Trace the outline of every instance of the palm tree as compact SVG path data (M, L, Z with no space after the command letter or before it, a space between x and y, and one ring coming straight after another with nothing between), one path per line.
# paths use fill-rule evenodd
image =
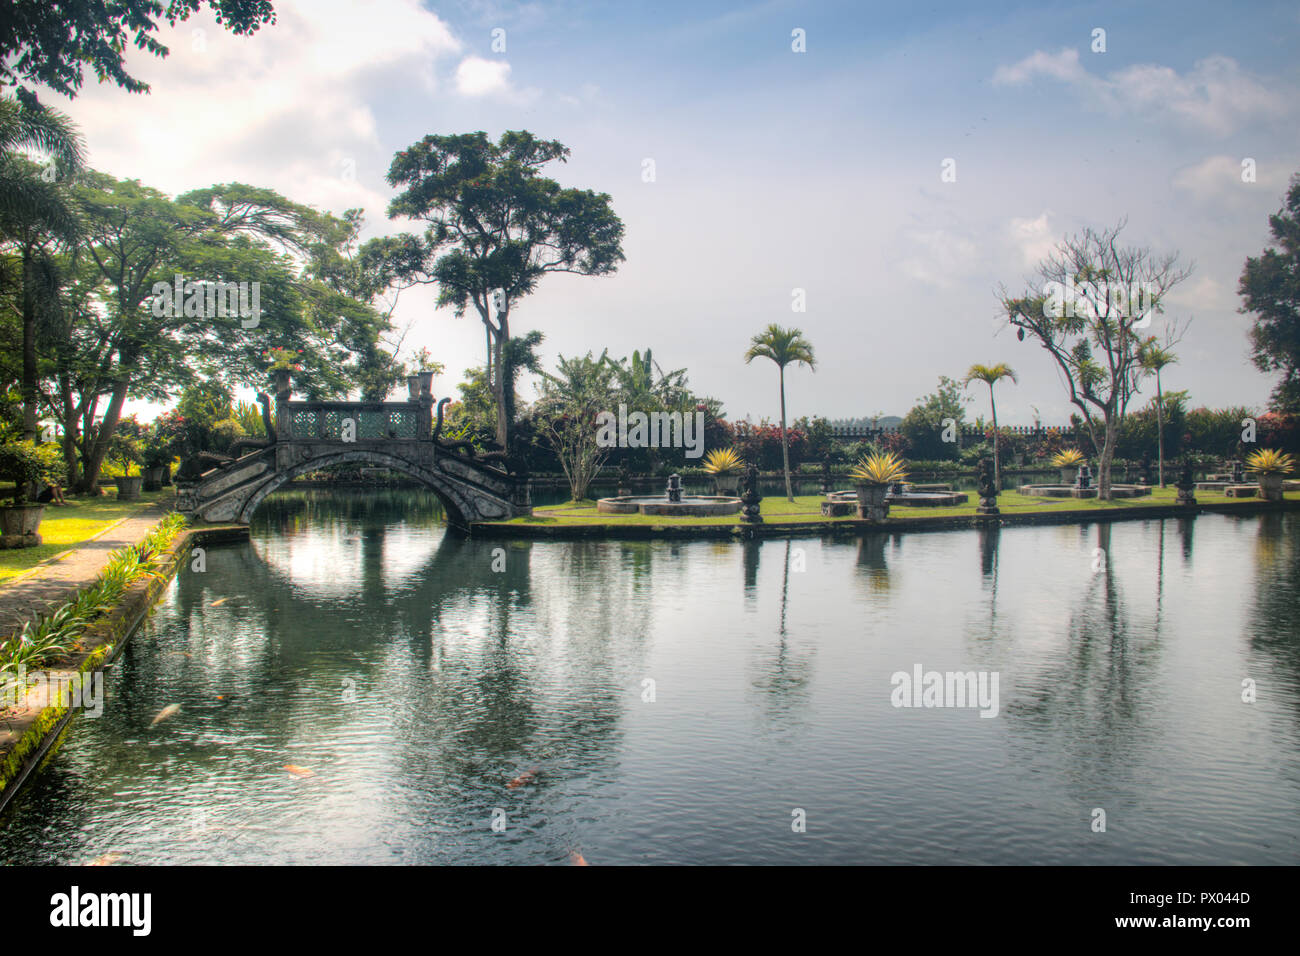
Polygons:
M987 384L990 390L990 397L993 431L994 473L994 487L1001 487L999 451L999 443L994 386L1000 379L1007 378L1019 383L1015 372L1006 362L990 366L976 364L971 366L963 382L968 385L973 381L978 380Z
M801 363L815 371L815 360L812 346L804 337L802 331L794 328L784 329L775 324L770 324L763 332L754 336L744 358L748 364L758 357L768 358L778 365L780 376L780 422L783 456L783 463L787 500L794 502L789 462L784 379L785 367L792 363Z
M78 223L74 210L61 190L53 188L56 182L66 181L84 169L84 145L80 135L67 117L59 111L43 107L31 108L13 98L0 98L0 215L10 222L32 223L66 238L76 238ZM46 157L52 165L42 171L31 163L31 152Z
M1139 348L1138 361L1142 368L1155 374L1157 387L1156 407L1157 415L1158 459L1158 483L1161 488L1165 487L1163 476L1163 403L1161 377L1161 370L1168 365L1176 363L1177 359L1170 348L1158 346L1156 338L1152 337L1143 342Z
M36 335L37 313L55 295L58 282L53 264L53 247L75 245L80 231L79 218L59 176L65 180L83 170L84 149L80 136L65 115L49 108L29 106L9 97L0 99L0 245L17 253L11 262L19 278L23 335L22 358L23 438L35 440L37 420L37 380ZM47 156L49 163L43 170L32 160L31 153Z

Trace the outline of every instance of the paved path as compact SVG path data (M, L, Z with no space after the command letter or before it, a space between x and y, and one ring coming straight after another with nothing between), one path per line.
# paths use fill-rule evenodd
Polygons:
M0 586L0 636L12 633L26 620L67 601L81 589L93 583L102 571L112 551L139 542L147 533L171 508L173 501L169 497L111 524L96 537L75 546L52 559L47 563L22 574Z

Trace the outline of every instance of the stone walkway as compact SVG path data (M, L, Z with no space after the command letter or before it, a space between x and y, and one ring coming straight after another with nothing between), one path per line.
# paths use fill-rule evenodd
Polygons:
M140 542L148 532L171 508L173 499L165 499L110 525L96 537L79 544L43 565L22 574L0 586L0 635L8 635L21 626L23 622L72 598L78 591L94 582L107 562L111 551Z

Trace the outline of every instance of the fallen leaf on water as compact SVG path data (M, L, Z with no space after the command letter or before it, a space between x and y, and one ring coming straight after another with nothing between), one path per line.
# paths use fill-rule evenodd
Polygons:
M94 860L85 865L89 866L111 866L124 858L123 853L109 852L98 857Z
M589 864L582 855L582 854L576 851L572 851L570 854L570 861L573 866L589 866Z
M510 781L506 786L510 789L514 789L520 787L533 781L540 772L538 768L534 768L526 771Z
M178 704L169 704L162 709L155 717L151 723L151 727L155 725L179 712L182 707Z
M283 769L297 777L303 778L314 776L314 771L301 766L289 764L290 765L284 765Z

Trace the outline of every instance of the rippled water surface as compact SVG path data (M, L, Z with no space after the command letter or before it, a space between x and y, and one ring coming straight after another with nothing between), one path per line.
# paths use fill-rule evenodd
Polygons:
M1298 863L1300 855L1300 521L1294 516L1177 520L765 543L496 542L467 540L446 531L435 503L418 492L292 493L270 498L258 514L250 544L208 548L205 573L184 570L109 674L104 717L75 721L55 757L0 818L0 861L77 864L113 852L129 863L567 863L575 851L592 863ZM1000 712L990 719L969 708L894 708L891 675L923 670L997 672ZM1106 832L1093 832L1094 809L1105 810ZM1244 680L1254 681L1255 703L1242 702ZM181 711L151 726L168 704Z

